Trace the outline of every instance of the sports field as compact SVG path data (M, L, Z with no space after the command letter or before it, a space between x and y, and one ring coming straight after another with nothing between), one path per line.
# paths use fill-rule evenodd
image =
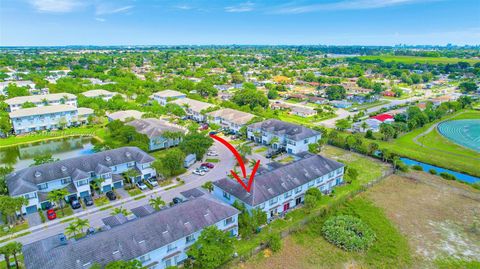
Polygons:
M480 176L480 153L462 146L453 142L439 134L435 126L444 119L437 122L431 123L421 128L415 130L397 139L388 142L376 140L381 148L386 148L396 154L430 164L461 172L465 172L474 176ZM469 110L457 114L448 120L467 119L480 119L480 111Z
M381 60L387 62L393 62L393 61L407 64L422 63L438 64L442 63L446 64L448 63L467 62L473 64L480 61L480 60L474 59L451 58L441 57L427 57L405 56L381 55L377 56L361 56L357 58L364 60Z

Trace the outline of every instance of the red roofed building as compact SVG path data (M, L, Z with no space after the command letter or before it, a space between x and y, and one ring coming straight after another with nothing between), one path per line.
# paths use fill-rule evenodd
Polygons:
M385 91L381 94L384 96L393 97L395 96L395 93L392 91Z
M377 115L370 118L375 119L382 122L393 122L394 120L393 116L388 114L381 114Z

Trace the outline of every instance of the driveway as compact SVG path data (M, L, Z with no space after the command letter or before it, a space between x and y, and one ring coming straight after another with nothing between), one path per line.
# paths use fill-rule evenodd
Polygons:
M27 214L24 216L27 220L30 228L31 227L32 227L43 224L42 223L41 218L38 212L35 213ZM43 214L45 214L45 212L40 212Z

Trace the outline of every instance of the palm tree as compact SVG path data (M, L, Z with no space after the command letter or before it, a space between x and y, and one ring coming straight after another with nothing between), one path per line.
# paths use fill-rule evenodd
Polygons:
M210 181L205 182L202 186L202 187L210 192L214 191L213 190L213 183Z
M15 261L16 268L18 269L20 268L19 266L18 255L21 254L22 249L23 245L19 242L15 242L17 241L7 244L10 246L12 253L13 256Z
M279 139L277 136L274 136L270 141L270 145L273 146L274 144L278 144L280 140Z
M101 177L97 177L99 178L96 178L90 181L90 184L93 189L93 190L97 190L97 191L101 189L101 185L105 180L105 179Z
M111 213L112 216L119 215L117 214L121 214L127 217L128 213L127 209L123 208L124 207L120 207L118 208L114 208Z
M365 131L366 128L368 128L368 125L364 120L361 125L362 131L362 132Z
M150 206L152 206L155 210L159 211L161 207L165 205L165 201L163 201L161 197L155 197L157 198L153 198L149 200L149 202Z
M76 218L74 222L76 226L80 229L81 233L85 232L84 231L84 228L88 228L90 225L89 226L89 221L88 219L84 219Z
M11 268L10 263L10 255L11 257L13 250L12 252L12 247L7 244L1 247L0 248L0 254L4 255L5 262L6 264L6 268L9 269Z
M242 143L237 149L241 156L244 161L246 160L246 156L252 154L252 147L246 144L247 143Z
M134 179L141 174L136 170L134 169L130 169L125 172L124 171L124 176L127 182L127 183L131 184L135 181L131 179L133 178Z
M51 202L55 202L58 201L62 214L63 217L64 215L64 206L65 198L69 193L65 188L63 189L59 189L50 191L47 195L47 199Z
M256 163L256 161L252 159L250 160L249 161L249 167L253 169L255 167Z
M80 230L78 226L77 226L75 222L70 223L65 229L65 233L68 235L72 235L72 233L75 238L77 234Z

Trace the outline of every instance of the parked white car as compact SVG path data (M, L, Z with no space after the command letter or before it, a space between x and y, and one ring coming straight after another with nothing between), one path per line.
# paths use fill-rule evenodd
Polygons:
M207 173L205 171L199 170L195 170L191 173L198 175L203 176Z
M157 180L153 179L155 178L150 178L145 180L147 181L147 182L154 187L158 186L158 184Z
M209 151L208 153L207 151L207 156L218 156L218 153L214 151Z
M141 181L140 181L136 183L136 186L141 190L146 190L147 188L146 184L145 184Z

